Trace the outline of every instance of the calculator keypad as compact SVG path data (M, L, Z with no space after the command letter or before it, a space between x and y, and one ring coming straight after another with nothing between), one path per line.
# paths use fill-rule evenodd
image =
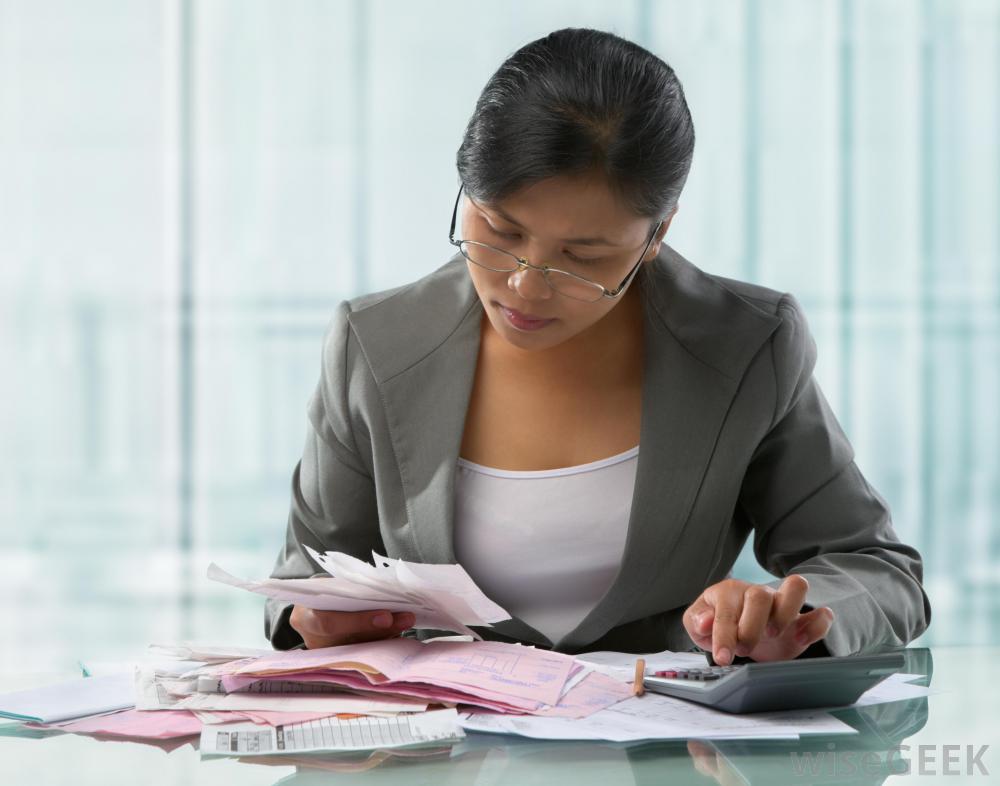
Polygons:
M714 666L702 668L678 669L674 669L659 671L655 672L655 676L660 677L683 680L700 681L710 681L719 679L741 667L738 665L730 665L728 666Z

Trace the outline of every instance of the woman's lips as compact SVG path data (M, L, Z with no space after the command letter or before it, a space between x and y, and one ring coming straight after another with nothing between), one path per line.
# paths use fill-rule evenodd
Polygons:
M556 319L548 318L542 318L532 315L528 315L498 303L497 305L510 325L519 330L526 331L531 331L540 329L552 323Z

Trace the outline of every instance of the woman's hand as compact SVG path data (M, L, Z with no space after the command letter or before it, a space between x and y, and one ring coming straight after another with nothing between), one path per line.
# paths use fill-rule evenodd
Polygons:
M826 636L835 618L830 607L822 607L800 614L808 587L808 581L798 574L787 575L778 589L735 579L727 579L708 587L683 615L683 623L692 640L702 649L711 651L714 661L720 665L730 665L733 655L749 657L756 661L768 661L794 659L813 643Z
M414 625L415 617L411 612L401 612L394 614L386 610L347 612L316 610L294 604L289 620L290 626L301 635L308 649L312 649L378 640L396 636Z

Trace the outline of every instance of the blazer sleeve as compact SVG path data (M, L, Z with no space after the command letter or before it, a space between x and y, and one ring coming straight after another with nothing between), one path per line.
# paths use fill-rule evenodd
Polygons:
M813 375L817 349L800 306L792 295L784 294L776 310L782 320L773 337L771 347L777 397L772 424L754 451L744 478L738 503L753 525L755 557L773 576L801 575L808 579L807 607L830 606L836 618L822 643L830 654L839 656L905 645L928 627L931 613L929 600L922 586L922 561L917 549L900 541L894 531L887 503L865 479L854 460L854 452ZM821 646L804 655L825 654Z
M303 454L292 473L290 506L284 543L271 574L272 578L304 578L327 574L315 564L304 549L305 544L318 551L337 550L365 560L370 559L373 550L385 553L379 531L374 481L356 446L349 407L350 387L360 373L365 373L347 318L348 305L341 302L324 337L320 379L308 406L309 422ZM303 646L303 639L288 623L294 603L268 598L265 605L265 635L275 649L283 650Z

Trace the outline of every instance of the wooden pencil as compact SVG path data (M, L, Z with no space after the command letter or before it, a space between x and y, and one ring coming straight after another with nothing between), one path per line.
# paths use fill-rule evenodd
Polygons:
M645 672L645 660L641 658L636 661L635 674L633 688L633 692L635 696L642 696L644 693L644 685L643 681Z

